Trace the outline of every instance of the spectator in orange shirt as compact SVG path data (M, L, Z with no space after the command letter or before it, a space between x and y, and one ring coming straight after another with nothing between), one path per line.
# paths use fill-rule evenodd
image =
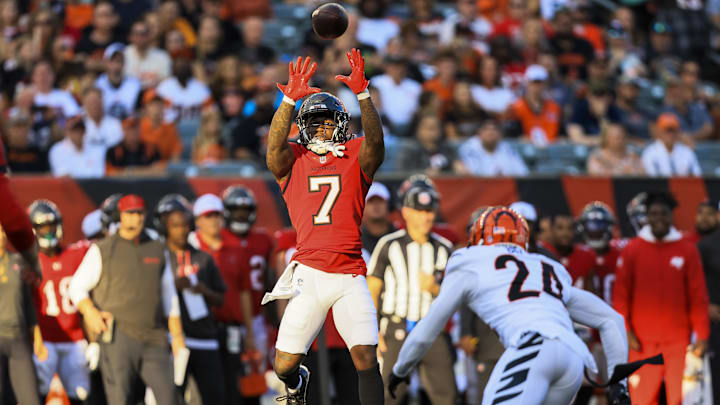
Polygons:
M440 111L443 118L448 113L453 101L453 94L455 86L455 80L457 69L457 63L452 52L441 52L435 59L435 63L436 75L431 79L425 82L423 86L423 90L432 92L436 94L442 104Z
M179 159L183 151L183 145L179 137L174 123L169 123L164 121L164 117L165 101L153 90L148 90L142 99L145 106L145 115L140 121L140 125L139 129L141 142L153 146L158 152L162 161L175 160Z
M139 133L139 120L136 118L128 118L123 121L124 137L121 143L107 150L106 155L106 175L127 174L133 175L150 174L156 174L160 172L164 169L164 165L159 160L160 156L154 146L145 143L141 141Z
M556 141L559 135L561 121L561 110L559 105L544 95L545 85L548 78L548 71L540 65L530 65L525 73L526 89L524 97L516 101L511 108L513 118L519 122L522 128L522 132L526 139L539 146L545 146Z
M161 33L166 33L174 29L176 29L180 31L185 39L185 43L190 47L195 47L197 40L197 35L191 23L181 15L181 11L179 3L174 0L164 0L157 9L158 27Z

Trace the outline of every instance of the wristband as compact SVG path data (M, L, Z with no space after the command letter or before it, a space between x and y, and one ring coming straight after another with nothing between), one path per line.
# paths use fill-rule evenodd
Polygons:
M286 95L285 94L282 101L291 105L294 107L296 105L296 101Z
M369 98L370 96L369 90L367 88L361 92L357 94L357 99L360 101Z

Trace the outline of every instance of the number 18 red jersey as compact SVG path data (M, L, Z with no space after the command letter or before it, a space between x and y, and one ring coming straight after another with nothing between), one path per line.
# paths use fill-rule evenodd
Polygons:
M43 276L41 281L34 290L35 302L38 318L38 323L44 340L55 343L76 341L84 339L81 318L76 308L72 303L69 297L69 286L72 278L90 246L89 241L80 241L67 247L63 247L57 255L49 256L39 252L38 256Z
M362 244L360 227L367 193L371 182L359 166L358 155L364 138L354 138L344 144L346 148L342 157L336 157L330 153L318 155L299 144L290 144L296 159L288 178L280 183L291 221L297 232L297 250L292 259L313 268L332 273L344 273L365 275L366 267L361 255Z

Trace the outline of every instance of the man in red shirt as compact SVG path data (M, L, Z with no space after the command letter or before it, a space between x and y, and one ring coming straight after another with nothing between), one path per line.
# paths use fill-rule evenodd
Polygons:
M39 330L43 342L36 346L35 361L41 394L47 397L53 377L57 372L72 405L80 405L87 398L90 390L89 371L86 366L85 353L87 346L80 316L68 295L70 281L90 246L89 242L81 241L66 247L61 244L63 234L61 213L53 202L46 200L36 200L28 207L29 214L40 248L39 259L43 278L35 283L33 290Z
M9 186L8 171L8 167L4 147L1 139L0 142L0 223L8 239L15 249L23 258L28 265L37 275L41 275L35 242L35 238L30 221L27 214L24 210L18 203Z
M290 298L281 322L276 346L275 371L286 386L288 404L305 405L309 370L301 364L312 342L322 326L329 309L333 309L336 327L350 351L358 376L360 403L364 405L384 404L384 390L376 356L378 337L377 315L365 280L366 268L361 252L360 226L366 197L373 176L384 160L384 141L381 121L367 90L368 82L364 73L364 61L359 51L354 49L346 54L353 72L348 76L336 76L358 96L364 138L348 134L349 115L341 101L331 94L309 87L308 83L318 66L308 58L290 64L288 85L277 85L285 96L271 123L266 162L281 188L293 226L297 231L297 251L274 289L262 301ZM296 101L307 96L298 113L299 139L292 143L287 141Z
M208 253L212 256L227 288L222 306L213 309L220 331L220 351L224 369L226 394L227 403L237 403L241 400L238 388L238 378L241 371L241 353L256 350L253 329L252 303L250 291L249 262L248 257L237 241L222 232L223 224L222 214L224 208L220 198L212 194L204 194L194 202L193 213L197 230L189 235L189 241L192 246Z
M558 258L561 264L566 267L572 277L573 282L575 287L588 290L593 290L593 283L587 279L593 276L597 258L593 250L582 244L574 242L575 236L575 224L572 216L564 214L559 214L552 217L551 227L553 244L540 243L547 249Z
M652 366L644 367L629 378L629 386L633 402L640 405L657 404L661 382L665 379L667 405L680 405L682 401L682 383L686 351L694 332L696 340L692 348L695 355L702 356L706 350L709 333L709 302L699 252L693 244L682 239L680 232L672 226L673 218L672 211L677 204L673 197L666 193L649 193L646 201L648 225L642 228L637 237L631 240L622 252L619 258L613 295L613 304L617 311L625 317L631 361L662 353L665 361L663 366Z

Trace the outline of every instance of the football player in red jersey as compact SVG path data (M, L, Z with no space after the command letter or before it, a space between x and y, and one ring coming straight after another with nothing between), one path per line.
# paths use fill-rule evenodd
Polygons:
M575 236L575 222L572 216L564 214L559 214L552 217L551 227L553 244L541 244L547 249L556 256L562 265L566 267L572 277L573 281L575 287L592 291L594 286L587 280L593 276L596 259L596 255L593 250L582 244L574 242Z
M272 238L266 230L254 226L257 216L257 206L256 199L252 191L242 185L233 185L224 190L222 198L226 228L222 232L230 238L236 239L240 246L246 251L250 261L250 279L255 345L264 357L268 355L266 326L261 305L262 298L266 288L265 280L268 279L268 267L274 247Z
M610 208L605 204L599 201L594 201L584 207L578 220L578 230L586 245L596 253L595 280L593 281L595 293L611 305L612 301L612 285L614 281L616 265L621 249L611 244L615 220Z
M87 346L80 315L68 296L70 281L90 246L89 242L84 240L68 246L62 246L63 228L61 213L53 202L46 200L36 200L28 208L30 219L40 247L39 259L43 277L33 287L39 330L43 340L36 340L35 361L41 394L47 397L53 377L57 372L72 405L81 404L88 396L90 388L89 371L86 365L85 353Z
M332 307L337 329L349 348L358 376L360 403L364 405L384 404L384 390L376 356L378 337L377 315L365 280L366 268L361 252L360 227L366 196L374 174L384 160L384 141L381 121L367 90L369 83L364 74L364 61L359 51L354 49L346 54L353 72L348 76L335 76L356 94L360 103L362 127L366 137L355 137L348 134L349 115L339 99L307 84L318 66L308 58L290 64L288 85L277 84L285 96L271 123L266 160L282 191L292 223L297 232L297 251L275 287L262 301L290 298L281 323L276 345L275 372L286 385L288 405L305 405L309 370L301 364L312 342L322 327L328 311ZM296 143L287 141L296 100L306 97L296 119L300 135Z
M246 251L249 262L250 293L251 297L254 347L257 349L251 353L246 353L247 357L256 359L255 371L261 374L265 371L269 353L268 328L261 303L266 287L265 281L268 277L268 268L273 250L273 239L264 229L253 226L257 217L257 205L255 196L251 190L241 185L234 185L225 189L222 194L223 212L226 227L221 231L231 239L235 239L242 249Z

